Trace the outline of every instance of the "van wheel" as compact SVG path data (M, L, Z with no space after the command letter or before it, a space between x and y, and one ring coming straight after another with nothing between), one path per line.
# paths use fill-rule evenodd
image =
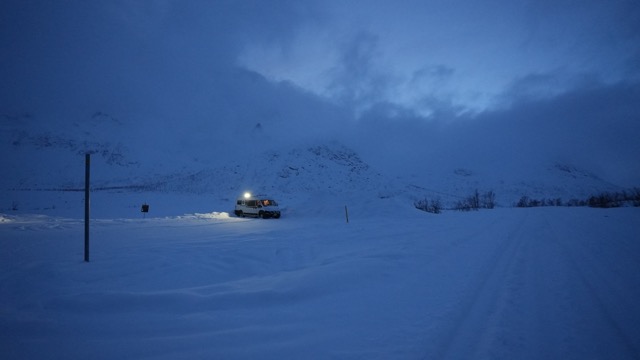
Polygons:
M237 211L236 214L238 217L245 217L243 211L239 210L241 211Z
M261 211L258 213L258 217L260 218L264 218L264 213L265 212Z

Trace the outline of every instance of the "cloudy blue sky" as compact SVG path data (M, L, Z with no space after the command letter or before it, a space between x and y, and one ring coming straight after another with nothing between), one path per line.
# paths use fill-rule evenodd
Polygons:
M640 44L640 5L632 1L455 1L345 1L323 2L316 16L299 24L288 37L248 42L239 54L239 63L272 79L290 81L317 94L352 103L356 107L367 107L377 102L384 101L410 108L428 116L442 106L455 108L456 112L479 111L502 105L507 98L514 96L549 96L564 92L588 82L614 83L637 75Z
M428 117L441 109L453 110L455 114L477 112L502 106L515 98L553 96L584 86L639 80L640 72L640 4L633 0L581 1L498 0L482 1L387 1L371 0L349 1L188 1L161 0L145 1L43 1L10 0L2 2L1 21L3 80L15 90L5 91L35 102L36 87L46 91L64 86L103 97L102 91L138 91L150 84L186 87L195 92L207 92L207 85L214 86L217 72L226 72L235 67L253 71L274 82L287 82L300 89L352 108L357 116L377 103L390 103Z
M573 153L580 153L594 143L591 136L609 131L617 146L610 157L634 158L637 147L640 73L640 3L636 0L489 0L483 1L439 0L265 1L127 0L87 1L5 0L0 3L0 114L11 116L27 112L55 121L85 116L100 110L114 115L125 122L141 122L155 127L161 122L163 128L203 142L211 141L203 133L235 134L260 122L264 128L296 137L308 133L340 133L361 123L385 131L387 146L424 132L453 135L459 124L442 131L441 124L460 123L510 129L513 123L534 123L547 130L560 124L564 135L579 133ZM381 134L360 129L357 136L375 138ZM640 179L637 164L632 177Z

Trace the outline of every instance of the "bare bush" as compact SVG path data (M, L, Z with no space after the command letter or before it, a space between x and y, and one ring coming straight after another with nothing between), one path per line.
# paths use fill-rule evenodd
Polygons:
M618 194L606 193L602 193L600 194L591 196L587 201L588 207L606 208L619 207L623 201L619 200Z
M491 209L495 208L496 204L496 194L492 191L488 191L481 195L479 191L476 189L473 194L465 198L458 201L454 204L454 210L465 211L478 210L481 208L487 209Z
M478 191L476 190L473 194L455 203L454 208L455 210L464 211L478 210L480 207L480 200Z
M482 195L482 200L481 204L482 208L491 209L493 209L496 205L496 197L494 192L493 191L489 191Z
M529 207L530 201L529 197L525 195L523 195L516 204L516 207Z
M525 195L521 197L519 201L514 205L518 207L557 206L582 207L586 206L600 208L610 208L633 205L634 206L640 206L640 189L635 188L631 190L616 192L603 192L599 194L592 195L585 199L579 199L573 198L564 203L561 198L551 199L544 199L540 200L530 198Z
M430 201L425 197L424 199L415 201L414 206L418 209L427 212L437 214L441 213L442 207L440 200L436 198L437 199L433 199Z

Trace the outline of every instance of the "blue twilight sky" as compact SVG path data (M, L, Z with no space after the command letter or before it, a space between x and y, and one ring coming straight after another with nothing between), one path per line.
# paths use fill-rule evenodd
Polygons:
M215 86L216 72L226 72L235 67L251 70L273 81L286 81L303 90L350 107L357 116L377 103L388 103L416 111L418 115L429 116L441 109L453 110L455 114L480 111L503 106L515 97L549 97L584 86L640 80L640 4L633 0L571 1L515 0L465 1L456 0L416 1L191 1L166 0L52 1L4 0L0 8L3 97L26 107L43 102L42 95L54 89L67 91L84 98L106 96L114 92L140 91L150 85L161 87L179 86L197 94Z
M517 129L520 123L545 130L578 145L572 152L581 154L605 128L616 147L611 156L632 160L636 156L640 101L640 3L636 0L498 0L476 1L446 0L339 0L244 1L210 0L114 0L96 1L74 0L3 0L0 4L0 114L8 118L27 112L51 122L88 117L97 111L108 112L124 122L137 122L152 130L160 121L164 130L206 144L216 132L221 139L260 124L266 129L296 137L308 133L350 133L345 128L368 124L355 133L364 138L380 138L380 129L389 145L426 132L452 137L461 126L453 125L443 131L437 124L464 123L475 132L478 121L496 129ZM640 179L640 168L635 164L634 176ZM570 138L577 128L580 138Z

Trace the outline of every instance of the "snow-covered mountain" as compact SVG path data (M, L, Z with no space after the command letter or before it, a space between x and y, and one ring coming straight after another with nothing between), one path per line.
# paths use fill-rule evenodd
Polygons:
M191 141L187 138L172 137L170 129L160 138L146 138L144 129L132 127L133 119L121 120L115 115L97 111L77 121L53 122L45 117L28 114L2 116L0 125L2 149L7 176L3 176L1 182L3 210L13 207L24 198L35 198L49 191L76 191L84 187L84 153L92 153L92 187L94 191L141 192L196 194L205 194L217 199L231 199L245 190L272 194L278 197L305 199L318 195L342 198L398 199L409 206L417 199L439 199L446 207L476 191L494 191L499 205L510 206L522 196L543 199L560 199L582 198L605 191L618 191L625 188L604 180L598 174L568 162L555 161L551 158L541 160L531 152L520 152L517 164L509 163L512 153L496 151L490 145L486 150L492 161L484 161L475 153L465 154L464 148L443 156L439 151L436 162L428 149L422 154L405 157L390 148L391 157L382 156L386 151L361 141L327 140L280 141L283 137L270 133L268 128L259 123L245 135L233 134L228 142ZM33 205L36 210L44 207Z

